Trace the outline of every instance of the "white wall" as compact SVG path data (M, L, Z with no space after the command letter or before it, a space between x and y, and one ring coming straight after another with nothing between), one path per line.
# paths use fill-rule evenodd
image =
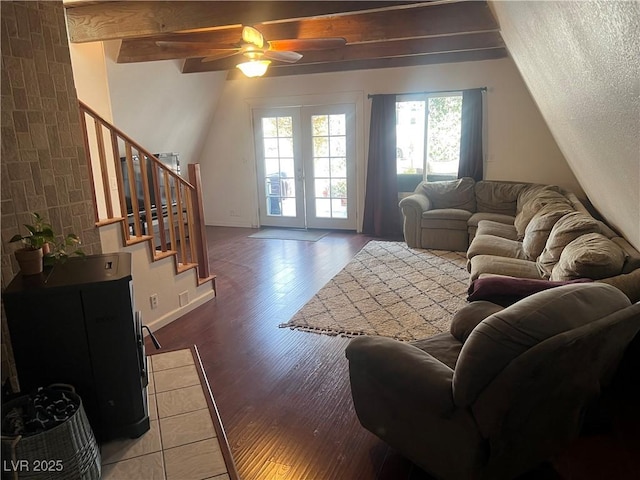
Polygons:
M112 121L112 115L110 95L106 68L104 47L102 42L91 42L80 44L69 43L75 85L78 98L107 120Z
M212 72L183 75L180 70L181 61L163 61L121 64L116 63L119 41L104 42L106 55L106 68L110 93L114 124L125 133L153 153L172 152L179 153L181 163L184 167L182 173L186 178L186 164L196 162L199 157L227 72Z
M497 17L506 44L559 146L591 202L614 228L620 231L635 248L640 248L640 3L631 1L545 2L500 2L490 3Z
M206 223L210 225L241 226L257 226L257 185L250 106L311 104L318 101L336 102L345 98L352 98L357 105L361 105L357 128L360 133L357 147L359 163L357 169L359 218L362 218L370 110L367 94L384 93L401 93L487 87L487 116L488 120L487 161L485 168L485 179L503 179L558 184L583 197L583 192L556 144L512 61L507 59L414 67L285 77L231 80L225 83L200 159L203 177Z

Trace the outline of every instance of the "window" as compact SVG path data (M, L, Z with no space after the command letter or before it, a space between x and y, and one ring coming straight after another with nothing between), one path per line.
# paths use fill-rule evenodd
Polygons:
M396 103L396 127L397 147L396 152L398 178L408 176L416 186L423 178L436 180L457 178L460 149L462 93L448 93L446 94L424 94L399 97ZM401 181L400 191L410 191L414 189L403 185Z

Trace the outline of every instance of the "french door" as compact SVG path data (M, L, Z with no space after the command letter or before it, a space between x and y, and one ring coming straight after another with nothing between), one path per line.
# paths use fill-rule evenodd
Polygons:
M355 106L348 104L336 105L263 109L253 110L258 182L259 217L261 226L295 227L299 228L356 229L355 206Z

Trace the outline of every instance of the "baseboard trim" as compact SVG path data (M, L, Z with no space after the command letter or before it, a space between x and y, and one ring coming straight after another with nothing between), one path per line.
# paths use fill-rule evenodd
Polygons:
M207 302L215 298L215 292L211 289L193 300L183 307L178 308L169 312L162 316L146 324L152 332L154 332L169 324ZM145 331L145 337L147 334Z

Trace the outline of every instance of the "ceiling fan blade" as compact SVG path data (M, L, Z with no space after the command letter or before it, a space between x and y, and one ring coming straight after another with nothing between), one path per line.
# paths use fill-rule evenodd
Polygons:
M241 48L216 48L211 46L211 44L203 42L185 42L163 41L157 41L156 45L164 51L180 57L190 58L197 57L211 57L215 59L224 58L235 54L239 52Z
M272 60L288 63L294 63L301 59L303 55L299 53L291 51L283 51L265 50L263 56L263 57Z
M236 45L217 45L207 42L185 41L156 41L155 44L162 49L179 49L188 50L186 49L195 50L197 49L202 50L233 50L237 51L241 48Z
M262 34L256 29L248 26L244 26L242 32L242 40L246 43L254 45L261 50L264 46L264 39Z
M207 56L203 58L202 58L201 62L204 63L210 62L230 57L237 54L238 53L237 49L236 51L221 51L216 54L217 53L215 53L211 55L207 54Z
M346 40L343 38L335 37L333 38L310 38L292 39L272 40L268 41L269 49L273 51L301 51L322 50L339 48L346 45Z

